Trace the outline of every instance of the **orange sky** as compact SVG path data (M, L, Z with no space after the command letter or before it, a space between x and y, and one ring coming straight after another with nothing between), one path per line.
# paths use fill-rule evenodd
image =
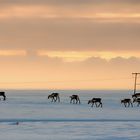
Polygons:
M0 78L1 76L0 83L1 88L17 88L24 89L22 88L53 89L133 89L133 78L131 74L133 72L139 72L140 68L140 42L139 38L140 34L140 2L137 0L72 0L13 0L6 0L4 1L0 1L0 63L1 67Z

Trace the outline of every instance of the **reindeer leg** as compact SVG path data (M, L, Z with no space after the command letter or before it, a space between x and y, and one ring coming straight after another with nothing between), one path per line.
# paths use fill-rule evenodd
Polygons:
M54 96L53 98L53 102L56 102L56 100Z
M124 103L125 108L126 107L126 103Z
M79 103L79 99L77 99L77 105Z
M102 106L101 105L101 102L100 101L98 107Z
M99 107L98 103L96 103L96 107Z
M79 100L80 99L77 99L77 105L79 103L80 105Z
M131 103L131 107L133 107L132 101Z
M57 97L55 97L55 103L57 101Z
M70 101L70 105L72 102L72 98Z
M97 103L96 102L94 103L97 108Z
M4 102L6 100L6 96L4 94L4 100L3 98Z
M99 107L101 105L97 103L97 107Z
M102 103L100 101L99 107L103 108L102 107Z
M140 103L140 102L138 102L137 107L139 107Z
M128 108L130 105L130 103L128 103Z
M101 109L103 106L101 101L101 103Z
M75 104L75 100L73 98L73 104Z
M81 104L80 99L77 100L79 100L79 104Z
M58 102L60 102L60 97L58 95Z

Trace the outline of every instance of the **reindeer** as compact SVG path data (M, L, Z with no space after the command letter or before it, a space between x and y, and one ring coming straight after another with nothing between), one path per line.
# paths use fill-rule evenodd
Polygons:
M136 102L138 107L140 104L140 98L137 98L133 100L133 103Z
M6 97L5 92L0 92L0 96L2 96L4 101L6 100Z
M140 93L136 93L132 95L133 101L134 103L134 100L138 98L139 96L140 98Z
M123 103L125 107L129 107L131 105L132 108L133 106L131 99L124 99L122 100L121 101L121 105Z
M96 107L102 107L102 99L100 98L92 98L92 100L90 100L89 99L88 104L92 104L91 108L92 107L93 107L95 103ZM98 103L100 104L97 104Z
M49 98L47 99L50 99L51 97L52 101L52 102L56 102L58 100L59 103L60 101L59 93L53 93L47 97Z
M79 103L80 105L80 99L78 95L74 95L70 96L71 100L70 98L70 103L74 102L72 103L75 104Z

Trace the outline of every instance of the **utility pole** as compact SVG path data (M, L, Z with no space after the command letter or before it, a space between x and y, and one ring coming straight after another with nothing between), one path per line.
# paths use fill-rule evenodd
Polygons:
M135 76L134 89L134 94L136 94L137 86L137 78L139 74L140 76L140 73L133 73L131 74Z

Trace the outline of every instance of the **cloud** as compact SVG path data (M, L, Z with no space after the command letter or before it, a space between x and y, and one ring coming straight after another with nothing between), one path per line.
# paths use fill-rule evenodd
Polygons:
M43 56L47 56L53 58L60 58L64 60L65 61L71 62L74 61L83 61L91 57L93 54L89 52L83 52L69 51L70 52L65 51L67 52L63 51L64 52L58 51L49 51L41 50L39 51L38 52L38 56L42 57Z
M26 19L31 18L39 18L46 19L51 18L74 19L83 19L87 20L87 19L104 22L104 20L109 21L107 22L115 21L113 20L120 22L130 22L132 21L139 22L140 16L140 11L137 12L133 11L123 12L123 10L111 11L113 10L102 10L102 8L97 8L97 10L95 6L94 11L91 7L90 10L89 10L88 6L87 9L77 7L74 8L60 7L42 6L44 5L40 6L9 6L5 8L1 8L0 13L0 17L1 19L5 19L18 18L18 19L22 18Z
M125 22L124 21L130 22L136 20L135 22L139 22L140 16L139 4L131 1L131 4L130 1L116 1L118 2L108 0L104 1L90 0L85 1L83 0L65 0L67 1L62 0L58 1L54 0L50 1L51 0L43 1L45 0L40 1L38 0L32 1L28 1L18 0L20 1L13 0L12 2L8 1L2 2L0 10L0 18L2 19L19 18L17 19L24 18L44 18L42 19L50 18L54 18L75 19L82 18L86 20L89 19L93 20L98 21L98 20L104 22L104 20L107 20L108 22L113 21Z
M134 4L132 3L136 4L140 3L140 1L138 0L116 0L118 1L114 0L85 0L87 1L83 0L58 0L60 1L56 0L3 0L5 1L1 1L1 3L8 4L15 4L20 3L20 4L24 3L23 4L27 3L27 4L31 3L31 4L35 3L40 4L40 3L47 4L54 4L58 5L61 4L59 5L66 4L74 4L72 5L79 4L84 4L88 3L92 4L99 3L99 4L106 3L129 3Z
M134 56L140 49L140 44L139 37L140 35L139 24L131 23L108 23L104 24L100 23L95 23L91 21L75 20L74 21L68 20L29 20L27 21L23 20L17 21L19 20L12 20L10 21L0 21L0 27L1 31L0 34L1 42L0 49L19 49L27 50L30 48L31 50L35 50L58 51L91 51L107 52L124 53L133 53Z
M24 50L0 50L0 57L3 56L7 57L12 56L26 56L27 54L28 53Z
M139 58L140 54L139 52L120 52L122 51L118 52L112 52L100 51L102 52L98 51L52 51L42 50L38 50L37 53L37 55L41 57L46 56L52 58L60 58L64 60L65 61L71 62L74 61L84 61L88 59L93 57L102 58L107 60L111 60L113 58L123 57L124 58L130 58L134 56Z

